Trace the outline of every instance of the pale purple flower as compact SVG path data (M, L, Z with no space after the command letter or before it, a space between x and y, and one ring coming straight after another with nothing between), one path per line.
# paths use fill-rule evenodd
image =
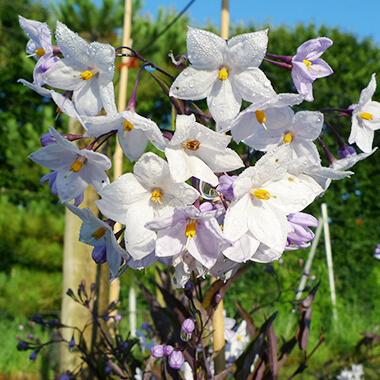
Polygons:
M291 74L293 81L298 93L304 95L306 101L313 101L312 82L318 78L325 77L334 73L332 69L326 62L319 58L333 43L331 39L324 37L318 37L318 38L307 41L298 47L296 55L292 59L292 70Z
M189 318L186 318L182 324L181 329L181 330L188 334L192 333L194 330L195 329L195 325L193 319Z
M52 44L52 37L50 29L47 24L32 20L27 19L19 15L19 21L20 25L30 39L27 44L26 51L37 60L37 63L34 70L34 83L41 86L45 83L41 75L56 63L60 59L54 55L54 47Z
M50 132L58 143L50 144L31 154L29 158L39 164L57 172L55 183L58 195L63 204L81 195L90 183L93 185L96 191L100 191L105 185L109 184L109 179L105 171L111 168L111 162L109 158L102 154L85 149L80 150L79 148L59 134L53 127L50 127Z
M169 366L174 369L180 369L184 363L184 357L181 351L174 351L169 355L168 362Z
M231 245L230 241L224 237L213 212L202 213L192 205L187 207L176 207L153 221L146 224L146 227L154 231L158 231L158 235L156 245L156 257L173 257L177 258L177 255L184 256L190 255L206 268L210 268L216 263L221 246L224 247Z
M95 216L89 208L80 209L72 205L67 203L66 207L83 221L80 232L79 241L80 241L91 246L97 247L101 250L94 252L101 254L105 246L106 258L110 271L113 275L117 274L123 258L128 262L130 258L129 254L120 246L113 232L113 226L106 222L101 220ZM105 259L101 256L95 257L100 263Z
M310 242L314 237L314 233L310 230L309 226L318 227L319 223L317 219L311 215L304 213L299 212L297 213L291 214L287 217L289 224L290 231L288 233L287 238L286 251L309 247L310 246Z
M375 250L373 255L374 257L375 258L380 260L380 244L376 244Z

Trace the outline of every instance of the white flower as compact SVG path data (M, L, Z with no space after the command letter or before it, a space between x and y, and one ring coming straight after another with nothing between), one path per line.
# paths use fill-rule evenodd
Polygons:
M224 223L224 231L226 238L236 242L248 232L250 237L263 244L276 252L283 252L286 244L288 229L288 222L286 216L290 213L299 212L308 205L322 192L322 188L312 179L302 173L306 165L305 159L292 160L289 144L285 144L268 153L259 160L256 165L245 170L233 183L233 187L235 199L228 208ZM233 256L229 255L230 260L235 260Z
M113 113L117 113L115 102L113 80L115 68L115 50L111 45L94 42L90 44L69 29L63 24L57 21L56 36L57 44L65 58L60 60L56 63L47 71L43 75L43 80L49 85L61 89L74 91L73 96L75 104L79 113L84 115L93 116L97 115L103 107L108 114Z
M83 221L80 232L79 241L95 247L106 246L107 261L110 271L113 275L117 274L123 258L127 261L131 258L130 257L125 250L121 248L115 237L112 227L107 223L96 217L89 208L80 209L70 204L66 203L66 207Z
M353 110L352 119L352 127L348 142L351 144L355 143L364 153L370 153L372 149L372 145L374 137L374 131L380 128L380 102L372 101L371 99L375 92L376 86L375 74L372 74L372 76L368 86L362 90L359 100L359 102Z
M121 147L125 155L132 161L137 160L143 153L149 141L158 149L163 151L167 145L167 141L163 136L156 123L151 120L141 116L132 111L124 111L119 113L105 116L91 117L84 117L84 120L88 129L84 136L87 137L96 137L114 130L118 130L118 139Z
M176 206L185 206L193 203L200 195L194 188L184 183L177 184L172 181L167 162L150 152L143 155L136 163L134 167L134 174L130 173L124 174L100 192L102 199L95 202L104 215L126 226L125 235L125 244L128 252L134 260L140 260L149 254L154 250L156 239L156 233L146 228L145 224L155 219Z
M62 203L66 203L82 194L90 182L98 193L104 186L109 185L109 179L105 171L111 168L111 162L109 158L102 154L85 149L80 150L77 146L67 140L52 127L50 127L50 132L57 143L48 145L33 153L28 157L35 162L49 169L57 171L56 184L58 195Z
M232 137L212 131L206 127L196 122L194 115L178 115L177 117L175 134L167 146L165 151L172 177L175 182L183 182L193 176L214 186L218 186L218 179L214 172L222 172L236 170L244 165L237 153L227 147Z
M268 130L265 130L262 126L256 125L252 130L252 134L243 140L244 143L257 150L264 151L268 151L280 144L289 144L291 149L293 158L300 157L306 157L311 165L320 163L320 158L317 148L313 142L320 135L324 120L322 113L315 111L302 111L295 114L289 107L283 107L281 108L274 108L268 109L265 113L267 119L266 123Z
M207 103L211 114L217 123L226 121L234 118L240 110L242 99L252 102L272 96L274 92L270 82L258 67L261 63L265 55L268 41L267 30L239 35L227 41L213 33L189 27L187 35L187 45L188 55L191 65L182 72L172 84L169 95L177 98L189 100L199 100L207 97Z

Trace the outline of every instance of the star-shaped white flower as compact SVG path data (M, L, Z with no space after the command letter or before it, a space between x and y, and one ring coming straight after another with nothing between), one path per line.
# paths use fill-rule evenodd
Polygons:
M214 186L218 186L218 177L213 173L218 172L226 172L238 169L244 165L237 153L227 147L232 137L219 133L215 132L196 122L194 115L178 115L176 122L176 130L165 151L172 177L175 182L183 182L193 176Z
M352 127L348 142L351 144L355 143L364 153L371 153L374 136L374 131L380 129L380 103L371 99L375 92L376 88L376 83L375 74L372 74L372 76L368 86L362 90L359 100L359 102L353 110L352 119Z
M191 65L180 74L171 86L170 95L176 98L188 100L199 100L207 97L207 103L211 114L217 123L223 123L234 118L238 114L243 99L250 102L271 97L275 93L270 82L258 67L261 63L265 55L268 41L267 30L239 35L227 41L220 37L210 32L189 27L187 35L187 43L188 57Z
M145 224L157 218L176 206L182 207L195 202L200 195L194 188L184 183L174 183L170 176L168 163L153 153L149 152L144 154L136 163L134 167L134 174L130 173L124 174L100 192L102 199L95 202L104 215L126 226L125 235L125 242L126 248L134 260L140 260L149 254L154 250L156 238L155 232L145 228Z
M35 162L49 169L57 171L56 184L58 195L62 203L66 203L82 194L90 182L94 187L98 193L104 186L109 185L109 179L105 171L111 168L111 161L107 156L90 150L84 149L81 150L75 145L66 139L51 126L50 131L57 143L48 145L33 153L28 157Z
M84 117L85 124L88 129L84 136L87 137L96 137L114 130L118 130L118 139L121 147L125 155L132 161L137 160L144 152L149 140L159 150L164 151L167 144L167 140L163 136L160 130L155 122L151 120L141 116L135 112L127 110L119 113L105 116L91 117Z
M291 160L291 149L288 144L279 147L263 156L254 166L247 169L234 181L233 186L235 199L228 208L224 223L225 237L235 242L248 232L252 238L272 249L281 253L285 248L288 231L288 222L286 216L291 213L299 212L312 202L323 190L311 177L301 174L306 165L306 159ZM229 259L235 260L230 254ZM241 255L246 259L247 255Z
M306 157L311 165L320 163L320 158L317 148L313 142L320 135L324 121L323 114L317 111L301 111L294 114L290 107L268 109L266 113L268 131L261 127L256 126L251 135L243 140L244 143L257 150L264 151L268 151L280 144L289 144L291 149L293 158L300 157Z
M43 74L43 79L49 85L56 88L74 91L73 96L76 107L79 113L84 115L93 116L97 115L103 107L108 114L117 113L115 102L113 80L115 68L115 49L110 45L97 42L93 42L89 44L82 38L67 28L67 26L57 21L56 36L57 44L65 58L60 60L51 67L48 71Z

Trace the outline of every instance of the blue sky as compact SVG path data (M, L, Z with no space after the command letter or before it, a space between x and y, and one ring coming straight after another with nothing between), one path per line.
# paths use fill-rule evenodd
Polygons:
M260 24L268 21L273 25L285 24L291 26L298 22L307 24L313 21L317 26L324 24L330 27L338 27L343 31L352 33L360 38L371 37L380 45L380 0L268 0L264 1L250 0L230 0L230 16L232 24L242 20L247 23L251 20ZM187 12L191 16L192 26L203 26L208 18L215 24L220 25L221 0L196 0ZM190 0L144 0L145 4L144 11L149 12L155 17L159 6L172 6L179 12L187 5Z

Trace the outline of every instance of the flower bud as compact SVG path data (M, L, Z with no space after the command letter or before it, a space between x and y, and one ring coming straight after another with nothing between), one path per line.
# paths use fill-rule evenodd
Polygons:
M173 346L169 345L168 345L166 346L165 346L163 350L164 354L164 355L169 356L174 350Z
M180 369L184 363L184 359L183 355L181 351L173 351L170 355L168 359L168 363L171 368L176 369Z
M57 142L50 132L49 133L43 134L40 139L41 145L44 147L51 144L56 144ZM59 132L61 135L63 134Z
M193 319L189 318L182 323L182 328L181 326L182 331L188 334L191 334L194 330L195 329L195 325Z
M151 355L155 358L162 358L164 355L164 349L163 345L157 344L151 348Z
M74 335L73 335L69 343L69 348L73 348L76 344L75 342Z
M106 249L106 245L102 245L102 246L95 246L92 252L92 257L96 264L102 264L106 262L107 260Z
M185 284L184 291L184 292L186 296L189 300L192 300L193 298L194 284L192 282L188 282Z
M37 357L39 350L37 350L33 352L30 354L30 358L29 356L30 361L34 361Z

